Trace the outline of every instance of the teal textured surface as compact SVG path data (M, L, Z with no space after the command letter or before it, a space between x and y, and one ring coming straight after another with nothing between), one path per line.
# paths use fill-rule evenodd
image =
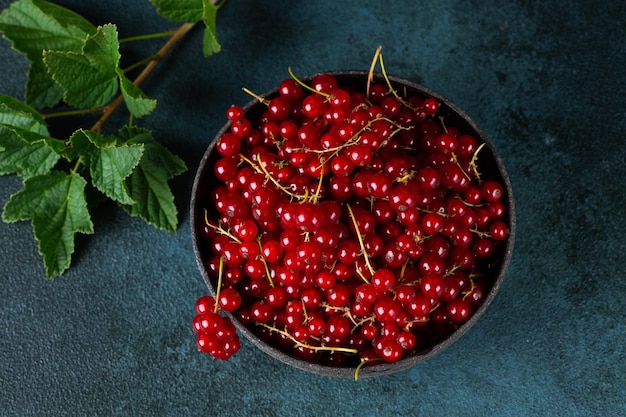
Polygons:
M209 59L201 56L201 31L193 31L144 83L144 90L159 101L155 112L139 122L154 130L155 137L184 159L190 171L173 181L182 224L176 233L161 232L109 205L99 208L94 217L95 235L79 239L72 268L63 277L48 282L29 223L0 224L2 247L0 267L0 415L10 417L45 416L393 416L439 415L454 416L626 416L626 363L624 314L626 233L626 147L626 2L574 1L520 2L516 1L358 2L320 0L315 2L230 0L218 14L218 34L223 51ZM194 300L207 291L194 260L187 213L193 175L204 151L225 120L224 112L228 105L249 102L242 86L262 93L278 85L291 65L297 75L340 69L368 69L375 49L381 44L388 73L418 82L442 94L464 109L490 137L507 166L516 199L517 237L512 264L498 296L477 324L453 345L429 361L397 374L353 382L317 376L281 364L244 341L241 351L229 362L214 361L196 351L191 325ZM123 37L175 27L157 16L150 2L58 0L97 24L115 22ZM27 62L4 39L0 41L1 93L23 97ZM164 41L152 40L122 49L137 58L153 52ZM0 177L0 203L21 187L18 177ZM109 127L124 123L120 115ZM0 0L0 10L11 2Z

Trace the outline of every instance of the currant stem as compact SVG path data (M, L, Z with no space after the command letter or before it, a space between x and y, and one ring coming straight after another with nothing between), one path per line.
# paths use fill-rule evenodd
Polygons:
M140 35L122 38L119 39L119 43L125 43L152 39L166 37L171 36L176 32L173 30L171 31L166 31Z
M135 63L123 69L123 72L126 73L131 71L136 68L144 65L159 58L158 54L154 54Z
M358 226L357 222L350 204L346 204L346 207L352 220L355 230L363 255L366 265L373 276L375 270L371 264L369 258L365 249L364 241ZM361 278L369 285L369 281L361 274Z
M133 82L138 88L152 72L158 64L170 51L195 25L195 23L185 23L174 31L170 38L160 50L155 54L155 58L151 60ZM115 100L105 107L104 113L98 121L89 129L94 132L100 132L102 126L111 116L115 111L124 101L123 95L119 95Z
M379 61L381 68L381 72L389 88L389 90L396 98L401 99L396 92L392 87L392 86L385 68L382 54L379 54Z
M265 168L260 158L260 154L257 155L258 165L244 155L240 154L239 156L241 160L247 163L256 171L265 175L265 177L271 181L276 187L291 197L297 199L301 201L306 201L308 198L308 193L304 195L300 195L292 193L281 184L273 177L270 174Z
M359 373L360 371L364 366L373 362L380 362L384 360L381 358L377 358L375 359L365 360L361 360L360 364L356 367L354 376L355 382L358 382Z
M219 263L218 274L218 279L215 298L214 311L216 314L219 310L219 298L221 290L221 288L223 280L224 258L220 257Z
M478 171L477 167L476 162L478 158L478 154L483 147L484 147L486 143L481 143L476 150L473 155L471 160L470 161L470 165L472 168L479 182L481 182L480 174Z
M79 109L63 111L55 112L44 114L41 116L45 119L70 116L82 115L98 113L102 113L105 111L105 107L99 107L92 109Z
M80 158L78 158L72 170L73 173L77 173L79 168L81 164L81 162Z
M366 97L369 97L371 84L373 80L373 77L375 66L382 49L382 45L379 45L376 50L368 73L366 92Z
M289 75L300 85L304 88L314 93L321 95L326 98L330 97L330 94L325 93L317 90L308 85L298 78L293 72L291 67L289 67L288 70Z
M204 211L204 220L206 225L212 228L218 233L219 233L228 237L237 243L241 244L243 242L227 230L222 227L219 225L215 225L210 222L208 218L208 212L205 208Z
M262 97L245 87L243 87L242 90L260 102L266 105L268 105L270 101Z
M381 117L377 117L371 120L363 127L342 144L331 148L323 149L295 148L296 151L305 151L323 155L330 154L330 157L336 156L342 150L351 146L359 143L361 136L361 134L371 128L372 124L378 121L386 121L394 125L397 129L392 132L388 138L392 137L400 131L405 130L410 130L412 127L405 127L386 117L382 116ZM384 146L383 142L380 146Z
M278 333L288 338L293 342L295 347L302 347L307 348L313 350L317 352L322 351L327 351L332 353L337 352L356 354L358 353L358 349L340 347L324 346L315 346L306 344L299 341L289 333L287 331L281 330L269 325L262 323L258 323L262 326L270 330Z
M270 285L270 287L274 288L274 283L271 277L271 273L268 265L266 260L264 256L260 255L258 258L260 259L264 266L266 276ZM262 245L260 240L261 239L257 240L261 254L262 252Z
M454 159L454 163L459 167L461 171L467 179L471 181L471 177L470 176L466 171L460 164L456 155L453 151L452 153L452 158ZM477 173L476 172L474 169L474 167L471 168Z

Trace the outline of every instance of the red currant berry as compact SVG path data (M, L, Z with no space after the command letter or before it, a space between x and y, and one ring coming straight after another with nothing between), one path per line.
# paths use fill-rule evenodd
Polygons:
M381 355L386 362L397 362L402 358L403 354L403 350L401 345L397 342L391 339L385 341L383 345Z
M230 121L234 121L242 119L244 117L245 113L244 109L240 106L232 105L227 109L226 116Z
M292 102L299 100L301 98L303 90L301 85L293 78L289 78L284 80L280 83L278 91L280 95L289 101Z
M396 279L395 274L390 270L385 268L376 270L372 276L371 283L374 289L380 294L387 294L392 290L396 283Z
M504 193L503 186L499 182L492 180L488 180L483 184L482 188L482 192L483 198L487 201L491 203L499 201L502 197Z
M213 310L215 306L215 298L209 295L205 295L201 297L196 301L196 303L195 308L197 313L202 314Z
M220 292L219 299L219 305L222 310L229 312L233 312L237 310L241 306L242 300L241 296L238 291L233 288L222 288Z
M438 112L439 108L439 102L435 99L430 97L423 100L422 107L427 114L430 115L434 115Z
M499 241L503 241L508 237L509 231L505 223L501 221L494 221L490 226L489 233L492 239Z
M233 135L234 135L238 138L243 138L249 135L252 129L250 121L245 118L241 118L233 121L230 128Z
M469 302L463 299L456 299L449 302L446 307L447 316L448 316L450 320L456 323L462 323L468 320L471 314L471 307Z

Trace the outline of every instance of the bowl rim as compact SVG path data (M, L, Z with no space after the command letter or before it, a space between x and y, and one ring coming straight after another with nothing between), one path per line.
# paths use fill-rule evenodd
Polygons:
M475 310L470 319L461 325L448 336L427 350L404 358L397 362L376 364L364 367L359 370L358 378L380 376L398 372L412 367L433 357L454 343L465 334L480 318L494 299L500 288L508 270L512 257L516 233L516 213L512 187L509 175L501 156L488 136L467 113L453 102L439 93L425 86L394 75L386 75L391 83L409 88L421 95L433 97L463 120L474 132L479 143L484 142L496 164L496 168L505 188L506 216L509 229L509 234L502 250L502 259L491 287L479 307ZM356 367L334 367L327 365L309 362L292 356L265 342L238 320L233 314L225 312L248 341L270 356L295 368L318 375L345 378L355 378ZM200 249L199 238L195 225L199 214L197 197L199 187L204 177L218 138L229 129L231 122L227 121L217 133L207 147L200 161L193 180L189 212L192 243L197 265L205 283L214 296L215 290L202 260L203 256ZM309 81L317 75L329 74L339 78L355 78L368 77L370 73L362 70L334 70L315 73L299 78L303 81ZM242 107L246 113L257 105L262 105L259 100L253 99ZM278 94L278 86L259 96L263 99ZM384 80L382 73L374 73L373 78L378 81Z

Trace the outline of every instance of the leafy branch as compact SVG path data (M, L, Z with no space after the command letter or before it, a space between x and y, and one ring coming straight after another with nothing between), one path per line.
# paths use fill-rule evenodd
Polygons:
M176 30L119 39L116 24L96 26L74 12L46 0L17 0L0 14L0 31L16 51L25 55L30 64L27 77L25 102L0 93L0 175L14 174L23 178L23 188L11 196L4 207L2 218L4 222L31 221L48 278L60 276L70 267L76 233L93 234L94 228L90 212L97 203L107 199L115 202L132 216L138 216L161 230L176 231L178 223L178 214L168 180L186 171L185 163L155 140L150 130L133 125L132 121L154 112L157 103L140 89L143 82L166 55L199 22L204 23L203 52L206 57L221 50L216 35L216 14L221 5L207 0L150 0L159 15L168 20L182 24ZM120 42L133 42L157 37L169 37L158 52L126 69L120 67ZM68 138L52 138L47 122L50 118L89 113L100 114L99 119L88 129L79 126ZM103 126L122 104L127 109L131 122L112 135L102 133ZM144 67L133 81L127 77L128 70ZM53 109L46 114L40 112L45 109Z

